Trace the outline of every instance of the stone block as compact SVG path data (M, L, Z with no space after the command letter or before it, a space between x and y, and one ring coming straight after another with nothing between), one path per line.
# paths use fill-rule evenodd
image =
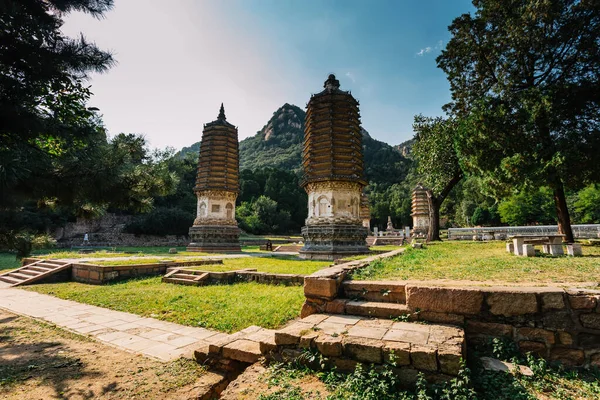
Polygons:
M410 349L411 345L409 343L393 342L385 342L383 349L383 356L384 362L392 365L401 366L410 365Z
M326 319L330 317L329 315L321 314L314 314L307 317L302 318L299 322L312 324L314 325L318 324L322 322Z
M542 293L541 296L542 310L552 310L565 309L565 304L564 297L563 293Z
M514 244L511 242L507 243L506 244L506 251L511 254L514 253Z
M564 365L569 367L582 366L585 361L584 351L579 349L559 348L552 348L550 351L550 360L560 362Z
M306 334L311 332L314 325L308 323L296 322L280 330L275 333L275 341L277 345L295 345L299 343L300 337Z
M344 314L345 312L346 300L336 299L335 300L327 302L325 305L325 311L326 313L335 314Z
M300 339L298 347L304 349L310 349L315 347L314 339L318 337L320 333L313 331L302 336Z
M571 334L567 332L561 331L559 332L557 332L559 340L559 341L562 345L566 345L569 346L573 344L573 338Z
M537 313L538 307L536 296L534 293L502 292L493 292L488 294L487 295L487 302L490 312L495 315L502 315L507 317L512 316Z
M567 247L567 255L570 256L582 256L583 254L581 244L569 244L565 247Z
M547 247L548 251L549 254L555 256L560 256L564 255L564 252L562 244L552 244L548 245L544 245Z
M592 309L596 307L597 302L595 297L591 296L573 296L569 295L569 301L571 308L576 309Z
M419 320L437 323L441 323L461 325L464 324L465 318L463 315L454 314L450 313L441 313L430 311L424 311L420 312L418 316Z
M89 276L90 279L93 280L98 281L100 278L100 273L97 271L90 271Z
M338 370L346 372L353 372L358 364L358 362L354 360L345 358L334 358L333 360L333 364Z
M437 360L436 353L437 351L434 347L421 345L411 345L411 362L413 367L419 370L426 371L436 372L438 368L437 367Z
M344 337L343 342L344 354L349 357L358 361L382 364L383 357L382 356L382 350L384 345L383 341L356 337Z
M247 363L254 363L258 361L261 356L260 345L259 343L248 340L242 340L237 340L224 346L222 350L223 357Z
M301 310L300 317L303 318L310 316L310 315L319 313L322 311L321 306L312 301L316 299L312 298L311 298L309 302L308 300L304 302Z
M419 309L422 311L432 311L440 313L469 314L478 314L481 310L483 299L483 293L477 289L465 289L455 288L433 287L413 286L406 286L407 299L406 303L410 309Z
M544 328L548 329L563 330L568 330L573 328L574 324L572 317L570 313L566 311L557 311L555 312L547 312L543 314L542 321Z
M551 345L555 343L555 336L554 332L542 329L534 328L517 328L517 335L519 339L523 339L536 341L540 341L546 343L547 345Z
M323 356L330 357L338 357L342 355L342 338L339 336L335 337L328 335L320 335L313 340L318 350Z
M519 348L522 353L531 353L544 357L546 356L546 347L543 343L531 341L522 341L518 343L519 347Z
M587 348L600 348L600 335L591 334L587 333L580 333L577 339L579 346Z
M591 355L590 360L590 365L593 366L600 367L600 353L595 354Z
M513 327L510 325L495 323L475 321L469 320L466 325L466 333L470 335L482 335L498 337L503 336L512 337L513 333Z
M455 376L458 375L460 369L462 357L461 349L456 347L449 347L443 346L438 349L438 357L440 368L442 373Z
M410 368L398 368L400 369L395 369L397 377L399 382L402 387L411 388L416 384L418 377L419 373L416 369Z
M336 279L328 278L322 278L309 276L305 277L304 284L304 292L306 297L311 298L311 297L322 298L330 300L334 299L338 293L338 283Z
M580 315L580 320L584 327L592 329L595 329L600 330L600 314L595 313L592 313L588 314L584 314Z
M530 244L523 244L523 256L528 257L535 257L535 249L534 245Z

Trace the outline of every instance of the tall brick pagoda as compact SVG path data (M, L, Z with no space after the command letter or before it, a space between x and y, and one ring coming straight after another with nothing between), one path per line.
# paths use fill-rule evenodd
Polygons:
M188 251L218 252L241 252L239 241L239 230L235 217L235 207L236 199L239 193L239 156L238 131L235 126L226 121L224 108L222 103L217 120L204 125L200 148L196 183L194 190L197 197L197 216L189 232L191 242L187 248Z
M366 241L368 230L362 225L361 212L361 193L367 183L363 175L362 135L360 125L359 104L350 93L339 89L339 82L332 73L325 82L323 91L312 96L307 106L305 133L302 163L304 174L302 185L308 194L308 217L302 231L304 245L300 252L300 257L307 259L332 260L350 255L368 253Z
M413 190L412 195L411 215L413 219L413 236L426 236L429 229L429 206L426 189L419 183Z

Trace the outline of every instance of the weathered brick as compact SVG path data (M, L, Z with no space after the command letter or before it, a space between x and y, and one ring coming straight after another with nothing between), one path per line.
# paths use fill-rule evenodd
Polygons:
M573 343L573 338L571 334L563 331L559 331L561 332L558 332L559 342L564 345L572 345Z
M564 309L565 305L563 293L541 293L542 310L551 310Z
M296 322L280 330L275 333L275 341L277 345L289 345L298 344L302 335L310 332L314 325L308 323Z
M342 355L342 338L338 336L334 337L329 335L320 335L313 340L317 348L322 355L328 357L338 357Z
M412 309L419 309L422 311L432 311L440 313L469 314L478 314L481 310L483 299L483 293L477 289L468 289L435 287L413 286L406 286L406 291L407 297L406 304Z
M467 334L478 334L498 337L503 336L511 337L513 333L513 327L510 325L495 323L475 321L470 320L468 321L465 329Z
M305 296L310 298L313 297L329 299L333 299L337 296L338 290L338 284L336 279L325 278L311 277L310 276L305 278L304 285L304 290Z
M495 315L512 316L537 313L538 308L536 294L532 293L504 292L492 292L487 295L487 303L490 308L490 312Z
M593 309L597 305L596 299L592 296L569 296L569 301L571 308L576 309Z
M596 329L600 330L600 314L595 313L592 313L588 314L584 314L580 315L580 320L584 327L592 329Z
M464 323L465 317L461 315L449 313L441 313L429 311L420 312L418 316L419 320L432 322L436 323L440 323L453 324L460 325Z
M260 344L249 340L237 340L224 346L222 350L223 357L243 362L250 363L256 363L261 356Z
M456 376L459 372L461 364L462 356L461 349L456 347L447 347L443 346L438 349L438 358L440 366L441 372L447 374Z
M566 311L555 311L553 312L545 312L542 317L542 321L544 328L548 329L563 330L568 330L573 328L574 324L573 319L570 313Z
M344 314L345 310L346 301L345 300L335 299L335 300L327 302L325 306L325 311L326 313L335 314Z
M531 341L522 341L520 342L519 343L519 348L521 352L526 353L531 353L539 355L543 357L547 356L546 355L546 347L543 343Z
M585 358L583 350L578 349L558 348L552 348L550 351L550 361L558 361L567 366L581 366L584 364Z
M433 372L437 371L437 360L436 353L437 351L434 347L421 345L411 345L411 356L412 366L418 370L429 371Z
M595 354L591 355L590 360L590 365L593 366L600 367L600 353Z
M394 364L398 366L410 365L410 343L394 342L385 342L383 350L383 354L384 362L391 364Z
M555 344L555 336L554 332L536 328L517 328L517 335L521 338L529 340L538 341L542 341L548 344Z
M382 350L384 345L383 341L349 336L343 339L344 354L359 361L374 363L382 363Z

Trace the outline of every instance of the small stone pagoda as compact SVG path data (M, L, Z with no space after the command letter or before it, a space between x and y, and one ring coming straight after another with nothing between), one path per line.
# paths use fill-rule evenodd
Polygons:
M312 96L307 106L305 133L302 163L304 174L302 185L308 194L308 217L302 231L305 246L299 251L302 258L309 259L332 260L350 255L363 254L368 252L366 241L368 229L363 226L361 215L361 195L366 183L363 174L362 136L360 126L359 104L350 93L339 89L340 84L333 74L325 82L323 91Z
M413 219L413 236L427 236L429 225L429 207L426 189L420 184L418 184L413 191L412 196L412 204L411 215Z
M235 205L239 190L239 158L238 131L235 126L226 121L224 108L222 103L218 119L212 122L205 124L200 147L196 184L194 190L197 197L197 216L189 232L191 242L187 248L188 251L218 252L237 252L241 251L239 240L240 231L235 218Z

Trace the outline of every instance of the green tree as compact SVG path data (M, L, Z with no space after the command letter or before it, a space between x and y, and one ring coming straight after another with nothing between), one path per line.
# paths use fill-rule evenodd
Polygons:
M577 195L577 199L574 203L574 209L579 223L587 224L596 223L600 223L600 185L592 184L579 191Z
M489 185L499 187L548 186L552 189L559 229L570 243L573 239L565 193L565 184L575 187L598 180L600 169L597 156L600 152L600 71L597 67L600 63L600 8L597 0L561 0L545 1L523 0L474 0L475 15L465 14L455 19L449 28L453 37L437 60L438 66L446 72L450 83L453 101L446 109L468 121L472 129L462 131L457 138L457 148L465 170L487 176Z
M413 128L415 132L415 142L413 146L413 153L417 161L417 171L422 177L426 190L429 206L429 225L427 241L441 241L439 232L440 226L440 207L451 191L464 176L459 161L454 144L454 140L457 130L457 123L452 120L446 120L440 117L432 118L416 115L414 121Z
M551 189L546 187L542 187L527 191L524 190L503 200L498 207L498 211L502 222L514 226L536 224L552 224L556 222L553 211L553 198Z
M111 54L100 50L82 36L76 39L66 37L60 30L63 16L73 11L85 12L99 18L112 7L112 0L5 0L0 3L0 126L0 205L15 205L23 200L32 197L40 198L49 194L55 196L61 193L52 193L53 186L64 188L70 175L61 174L63 167L69 168L74 160L85 159L106 136L94 109L86 106L91 94L85 82L89 72L105 72L114 62Z

